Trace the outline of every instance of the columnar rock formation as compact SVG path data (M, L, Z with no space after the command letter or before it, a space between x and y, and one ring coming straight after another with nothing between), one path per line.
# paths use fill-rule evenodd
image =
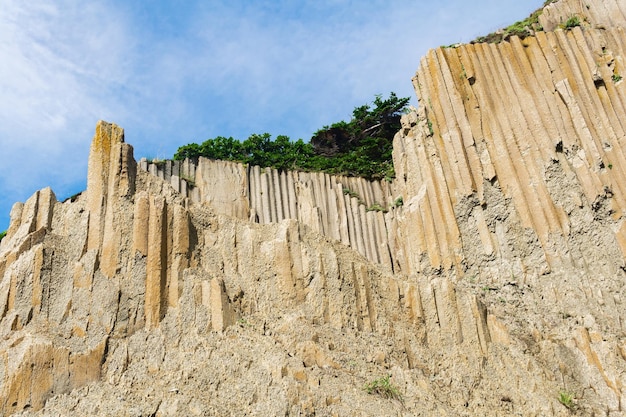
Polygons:
M153 163L143 160L138 164L142 169L171 183L174 188L195 202L209 205L216 213L260 223L275 223L287 219L294 219L329 238L343 243L351 247L371 261L390 267L399 266L394 257L394 249L389 242L390 234L393 229L393 211L401 204L401 200L392 196L390 183L386 181L370 181L356 177L334 176L322 173L289 171L283 172L271 168L249 167L239 163L200 158L197 164L190 160Z
M599 29L623 27L626 20L626 5L620 0L589 1L569 0L562 0L548 4L543 10L543 12L539 17L539 22L545 31L553 31L570 18L576 16L581 18L592 27Z
M414 83L421 105L403 118L403 127L394 140L395 182L390 185L317 174L285 172L214 161L138 165L120 127L98 122L90 153L87 191L73 201L60 203L47 188L12 209L10 230L0 244L0 414L37 415L408 415L483 416L624 415L626 362L624 302L626 238L625 84L622 80L626 43L623 1L560 0L547 6L540 20L546 31L496 44L473 44L432 50L423 58ZM389 374L403 400L369 394L363 386ZM578 14L583 27L557 28L573 14ZM365 210L375 203L391 210L387 213ZM559 394L573 394L574 402L559 401Z
M351 397L365 410L388 407L362 390L355 392L352 360L362 364L363 382L373 367L384 368L393 364L398 380L406 372L406 384L414 386L427 367L422 361L432 354L425 348L448 345L449 357L463 351L477 364L488 351L487 344L501 332L497 318L491 317L473 294L457 294L449 280L411 280L371 264L350 249L321 239L319 234L287 218L277 224L260 225L217 214L185 199L160 179L135 168L130 145L125 143L121 128L101 121L97 127L90 154L88 190L74 202L58 203L49 188L37 193L23 205L17 203L12 214L12 227L0 247L3 296L0 300L3 341L0 349L2 413L9 414L24 409L40 409L48 398L75 391L98 380L105 385L88 390L109 397L110 390L126 389L126 395L144 389L156 374L169 384L180 371L190 378L210 378L203 367L223 340L219 333L231 329L230 337L240 343L242 337L267 354L266 338L281 346L270 353L276 357L271 364L258 357L253 368L271 379L251 381L263 392L275 384L287 398L278 402L268 394L242 399L238 387L227 388L229 397L221 399L193 391L187 394L185 407L159 402L137 404L164 413L186 413L194 407L238 414L255 408L261 416L330 406L343 415L354 408ZM118 415L125 405L102 402L85 400L79 413ZM235 361L219 375L225 382L230 380L251 365ZM197 350L201 345L210 350L191 360L184 355L185 349ZM318 387L322 378L328 383L341 384L330 391ZM362 343L365 336L382 338L372 344ZM328 396L344 391L346 400ZM419 395L427 399L434 395L429 390ZM337 349L342 353L334 358L331 353ZM259 375L243 375L249 381ZM336 338L325 333L337 332Z
M546 343L567 347L567 354L554 347L554 362L568 369L567 373L582 375L579 391L589 387L601 395L605 410L617 413L623 406L623 337L624 310L622 304L626 247L624 171L626 92L622 79L626 42L623 14L602 12L624 7L624 2L588 2L590 7L574 8L583 1L551 3L544 24L566 21L570 11L578 12L582 27L540 33L522 40L516 37L499 44L473 44L432 50L423 58L413 83L420 99L420 108L404 119L404 128L393 142L398 189L405 197L403 211L397 218L399 243L405 242L403 271L410 274L438 267L459 279L476 278L496 288L511 282L527 284L533 290L519 301L525 307L515 313L518 319L508 319L510 330L523 338L534 334L528 328L542 327L540 334L552 333L549 343L541 336L527 346L539 345L537 355L545 355ZM410 236L423 237L411 243ZM523 323L514 323L524 315Z
M624 131L621 121L625 117L626 103L621 81L624 35L622 27L603 30L576 27L570 30L538 33L523 40L517 38L498 44L473 44L433 50L422 60L420 70L414 80L422 105L395 144L396 160L400 178L408 178L400 187L405 195L419 196L421 188L425 191L424 198L407 203L421 214L408 222L434 230L428 246L429 263L447 268L464 262L466 250L473 250L472 256L495 254L503 244L495 232L488 233L485 219L493 215L489 193L502 193L521 228L531 231L538 242L547 267L580 266L581 261L590 264L597 255L621 266L621 256L606 247L616 247L623 255L626 245L622 217L624 210ZM604 219L609 242L596 253L574 255L580 245L569 240L576 235L571 217L585 209L595 212L595 217ZM459 218L468 218L475 229L469 232L481 240L466 246ZM520 269L524 269L524 258L519 254ZM414 261L411 269L421 269Z

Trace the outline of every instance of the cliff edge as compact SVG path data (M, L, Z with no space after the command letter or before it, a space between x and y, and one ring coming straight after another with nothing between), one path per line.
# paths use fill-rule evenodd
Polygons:
M90 151L87 190L72 201L58 202L51 189L41 190L12 209L10 227L0 245L0 415L142 415L511 416L625 415L626 345L624 308L626 236L626 128L625 51L626 3L616 0L560 0L546 5L538 19L545 31L495 44L480 43L433 49L422 59L413 83L421 105L406 115L393 143L396 178L392 184L371 183L319 174L286 173L205 159L188 171L189 191L180 171L159 176L155 168L137 162L120 126L100 121ZM366 211L371 202L382 202L389 211ZM579 25L564 24L575 16Z

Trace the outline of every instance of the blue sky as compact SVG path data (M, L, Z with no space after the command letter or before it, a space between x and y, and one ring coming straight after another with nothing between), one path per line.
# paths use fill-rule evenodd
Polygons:
M354 107L371 102L376 94L387 95L391 90L417 104L410 80L419 65L419 59L432 47L467 41L529 16L544 0L472 0L431 1L415 0L254 0L154 1L0 0L0 223L0 231L8 228L10 208L15 201L24 201L36 190L50 185L60 200L85 189L88 151L96 123L100 118L123 126L127 141L135 147L135 157L170 158L179 146L221 135L244 139L253 133L281 134L306 140L320 127L349 118Z

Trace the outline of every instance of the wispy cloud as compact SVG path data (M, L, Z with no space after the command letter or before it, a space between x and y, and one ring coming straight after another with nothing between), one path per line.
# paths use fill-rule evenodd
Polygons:
M83 179L85 171L85 158L89 145L89 138L98 116L122 105L110 95L115 86L125 82L124 60L125 50L124 21L96 2L62 1L35 1L3 0L0 10L0 110L0 145L3 157L0 166L0 209L0 226L5 223L4 216L13 201L24 198L35 190L51 183L64 192Z
M519 0L492 0L429 2L418 0L268 0L158 1L152 2L53 0L0 0L0 147L3 157L0 166L0 231L6 227L10 203L27 198L35 189L50 185L61 197L84 187L89 142L98 118L115 122L126 128L127 138L137 149L137 156L171 156L178 146L218 135L230 135L242 139L258 131L307 139L317 128L350 116L353 107L373 99L375 94L394 91L401 96L413 96L410 79L426 49L442 44L468 40L493 28L493 21L507 23L532 11L532 5L519 5Z

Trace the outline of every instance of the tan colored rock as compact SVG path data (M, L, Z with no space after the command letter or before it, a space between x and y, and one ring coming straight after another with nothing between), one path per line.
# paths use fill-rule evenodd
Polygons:
M196 179L196 189L198 189L200 194L200 200L208 204L219 214L228 215L243 219L249 218L250 208L248 200L248 178L245 165L224 161L212 161L201 157L195 174L192 178Z
M626 387L623 332L626 181L624 82L613 82L612 75L621 70L626 42L617 2L590 1L588 25L568 31L542 32L523 40L514 37L497 45L475 44L432 50L423 58L414 82L421 106L404 117L393 147L397 179L392 185L312 173L283 172L214 161L164 165L162 171L150 163L137 173L131 146L124 143L122 129L99 121L90 154L87 194L73 202L58 203L50 190L42 190L12 210L10 231L0 246L0 414L45 415L307 415L517 415L556 416L571 413L557 399L562 390L573 392L580 415L621 415ZM401 394L402 402L366 393L364 385L388 375ZM561 0L546 7L545 18L552 23L580 5ZM380 199L387 208L400 195L404 204L384 214L365 210ZM188 194L171 183L178 174L194 180L197 187Z
M150 211L149 196L144 192L140 192L136 194L135 206L135 210L133 222L133 252L138 252L143 256L147 256L148 252L149 221L150 217Z
M109 178L116 174L110 172L112 165L112 153L114 146L124 142L124 133L122 129L116 125L107 123L103 121L99 121L96 127L96 133L92 142L88 166L87 191L87 208L90 213L90 225L88 245L88 249L93 249L97 247L101 244L102 238L101 234L104 227L104 209L107 204L107 194L109 186Z
M238 316L236 312L232 307L225 288L223 280L218 279L213 279L210 283L210 295L211 317L212 329L216 331L222 332L228 327L236 323Z
M162 197L150 197L150 214L148 230L148 252L146 264L146 279L145 284L146 288L145 299L145 319L147 328L152 328L157 327L165 312L167 296L167 242L166 238L167 234L167 204Z
M307 369L308 368L315 366L326 369L329 368L339 369L341 367L335 362L326 356L322 350L313 342L313 341L309 341L301 344L298 349L304 365Z
M505 325L501 322L493 315L487 315L487 325L489 332L490 340L494 343L500 344L506 346L510 345L510 337L507 329Z

